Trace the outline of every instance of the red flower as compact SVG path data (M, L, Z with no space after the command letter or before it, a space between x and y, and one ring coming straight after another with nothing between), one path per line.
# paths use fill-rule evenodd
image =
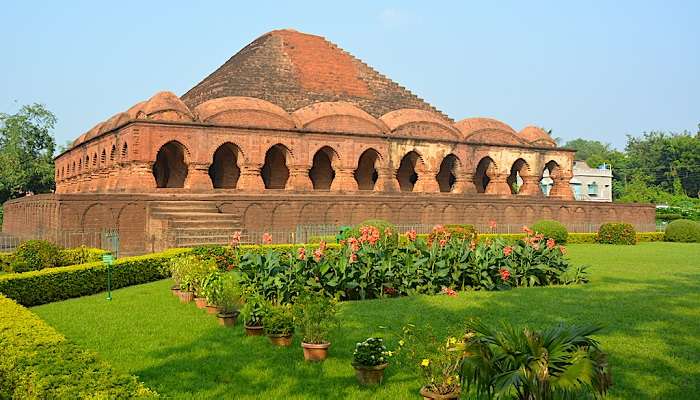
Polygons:
M391 287L384 287L383 291L384 291L385 294L391 295L395 295L397 290Z
M441 291L444 294L451 297L457 297L458 295L458 293L452 289L447 287L443 287Z
M356 238L352 237L351 236L348 240L348 243L352 252L356 252L358 251L360 247L360 243L359 242Z
M320 261L323 256L323 251L319 248L318 248L314 251L314 255L313 256L315 261L318 262Z
M554 239L550 238L546 241L546 244L547 248L551 250L551 249L555 247L556 244Z
M511 276L509 271L505 268L501 268L499 271L502 281L508 281L510 277Z
M272 236L270 233L266 232L262 235L262 240L263 244L271 244L272 242Z
M441 248L445 247L445 246L447 243L447 239L443 239L445 238L441 239L440 238L439 244Z
M512 253L513 249L511 246L506 246L505 248L504 246L503 252L504 256L508 256Z
M298 259L301 260L306 260L306 256L305 249L304 247L300 247L298 250Z
M528 236L530 236L534 234L534 230L533 232L529 227L525 226L524 225L522 229L526 234Z
M492 230L496 228L497 224L495 220L491 220L488 222L489 226Z
M417 232L413 229L406 232L406 235L409 241L413 242L415 241L417 237Z

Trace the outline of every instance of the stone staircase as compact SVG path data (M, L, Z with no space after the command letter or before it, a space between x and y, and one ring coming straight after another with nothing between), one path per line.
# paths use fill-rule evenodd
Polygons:
M222 213L218 208L215 203L207 201L160 201L150 207L150 218L162 223L167 231L167 236L170 246L181 247L190 247L208 244L229 244L234 232L239 231L243 232L240 214Z

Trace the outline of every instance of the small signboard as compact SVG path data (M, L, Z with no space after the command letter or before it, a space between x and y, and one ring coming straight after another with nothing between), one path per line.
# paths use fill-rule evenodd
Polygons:
M102 261L106 264L110 265L112 264L114 260L112 255L111 253L107 253L102 256Z
M112 300L111 289L111 280L112 270L111 266L112 266L114 260L112 254L110 253L105 253L107 254L103 254L102 259L103 263L106 264L107 268L107 287L108 293L107 300Z

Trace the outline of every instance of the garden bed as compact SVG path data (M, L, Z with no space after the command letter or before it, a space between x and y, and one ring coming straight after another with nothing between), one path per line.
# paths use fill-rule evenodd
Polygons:
M574 264L590 264L590 284L584 285L526 288L493 292L462 292L457 296L417 296L341 303L339 317L343 323L330 334L333 344L330 357L322 364L304 363L298 337L290 348L274 348L264 338L245 337L242 328L221 329L215 320L191 304L182 306L168 291L171 281L165 280L115 291L113 302L106 301L103 294L34 307L34 311L72 340L97 352L121 372L134 374L147 385L163 395L178 398L357 398L416 398L420 384L415 371L389 366L384 385L369 389L357 387L350 362L355 343L369 336L383 336L390 348L395 345L402 326L409 322L432 325L436 332L457 333L466 318L477 317L491 323L506 319L514 324L542 328L561 322L603 324L606 328L596 337L609 354L615 382L609 398L693 398L700 390L700 327L700 270L696 261L700 255L700 247L693 244L645 243L636 246L572 245L568 250Z

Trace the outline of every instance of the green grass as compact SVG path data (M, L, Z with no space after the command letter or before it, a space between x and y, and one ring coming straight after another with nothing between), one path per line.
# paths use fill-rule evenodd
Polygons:
M418 296L407 298L351 302L341 304L342 326L333 333L330 359L321 364L304 363L297 337L292 348L274 348L263 338L245 338L242 328L226 329L218 326L214 318L190 305L181 305L168 291L170 282L163 281L117 290L111 303L102 294L35 307L35 312L74 341L97 352L119 370L137 375L149 386L167 397L212 399L219 398L308 399L312 398L389 399L417 398L420 385L416 371L390 366L384 386L372 389L358 388L350 362L355 342L372 335L381 335L394 347L402 325L407 323L430 324L437 330L458 330L467 317L480 317L491 324L503 320L539 328L562 322L575 323L592 322L605 325L605 330L596 336L609 353L614 375L613 399L663 398L668 399L696 398L700 392L700 244L644 243L636 246L570 245L570 255L575 264L590 264L591 284L575 286L520 289L504 292L462 292L456 299L445 296Z

